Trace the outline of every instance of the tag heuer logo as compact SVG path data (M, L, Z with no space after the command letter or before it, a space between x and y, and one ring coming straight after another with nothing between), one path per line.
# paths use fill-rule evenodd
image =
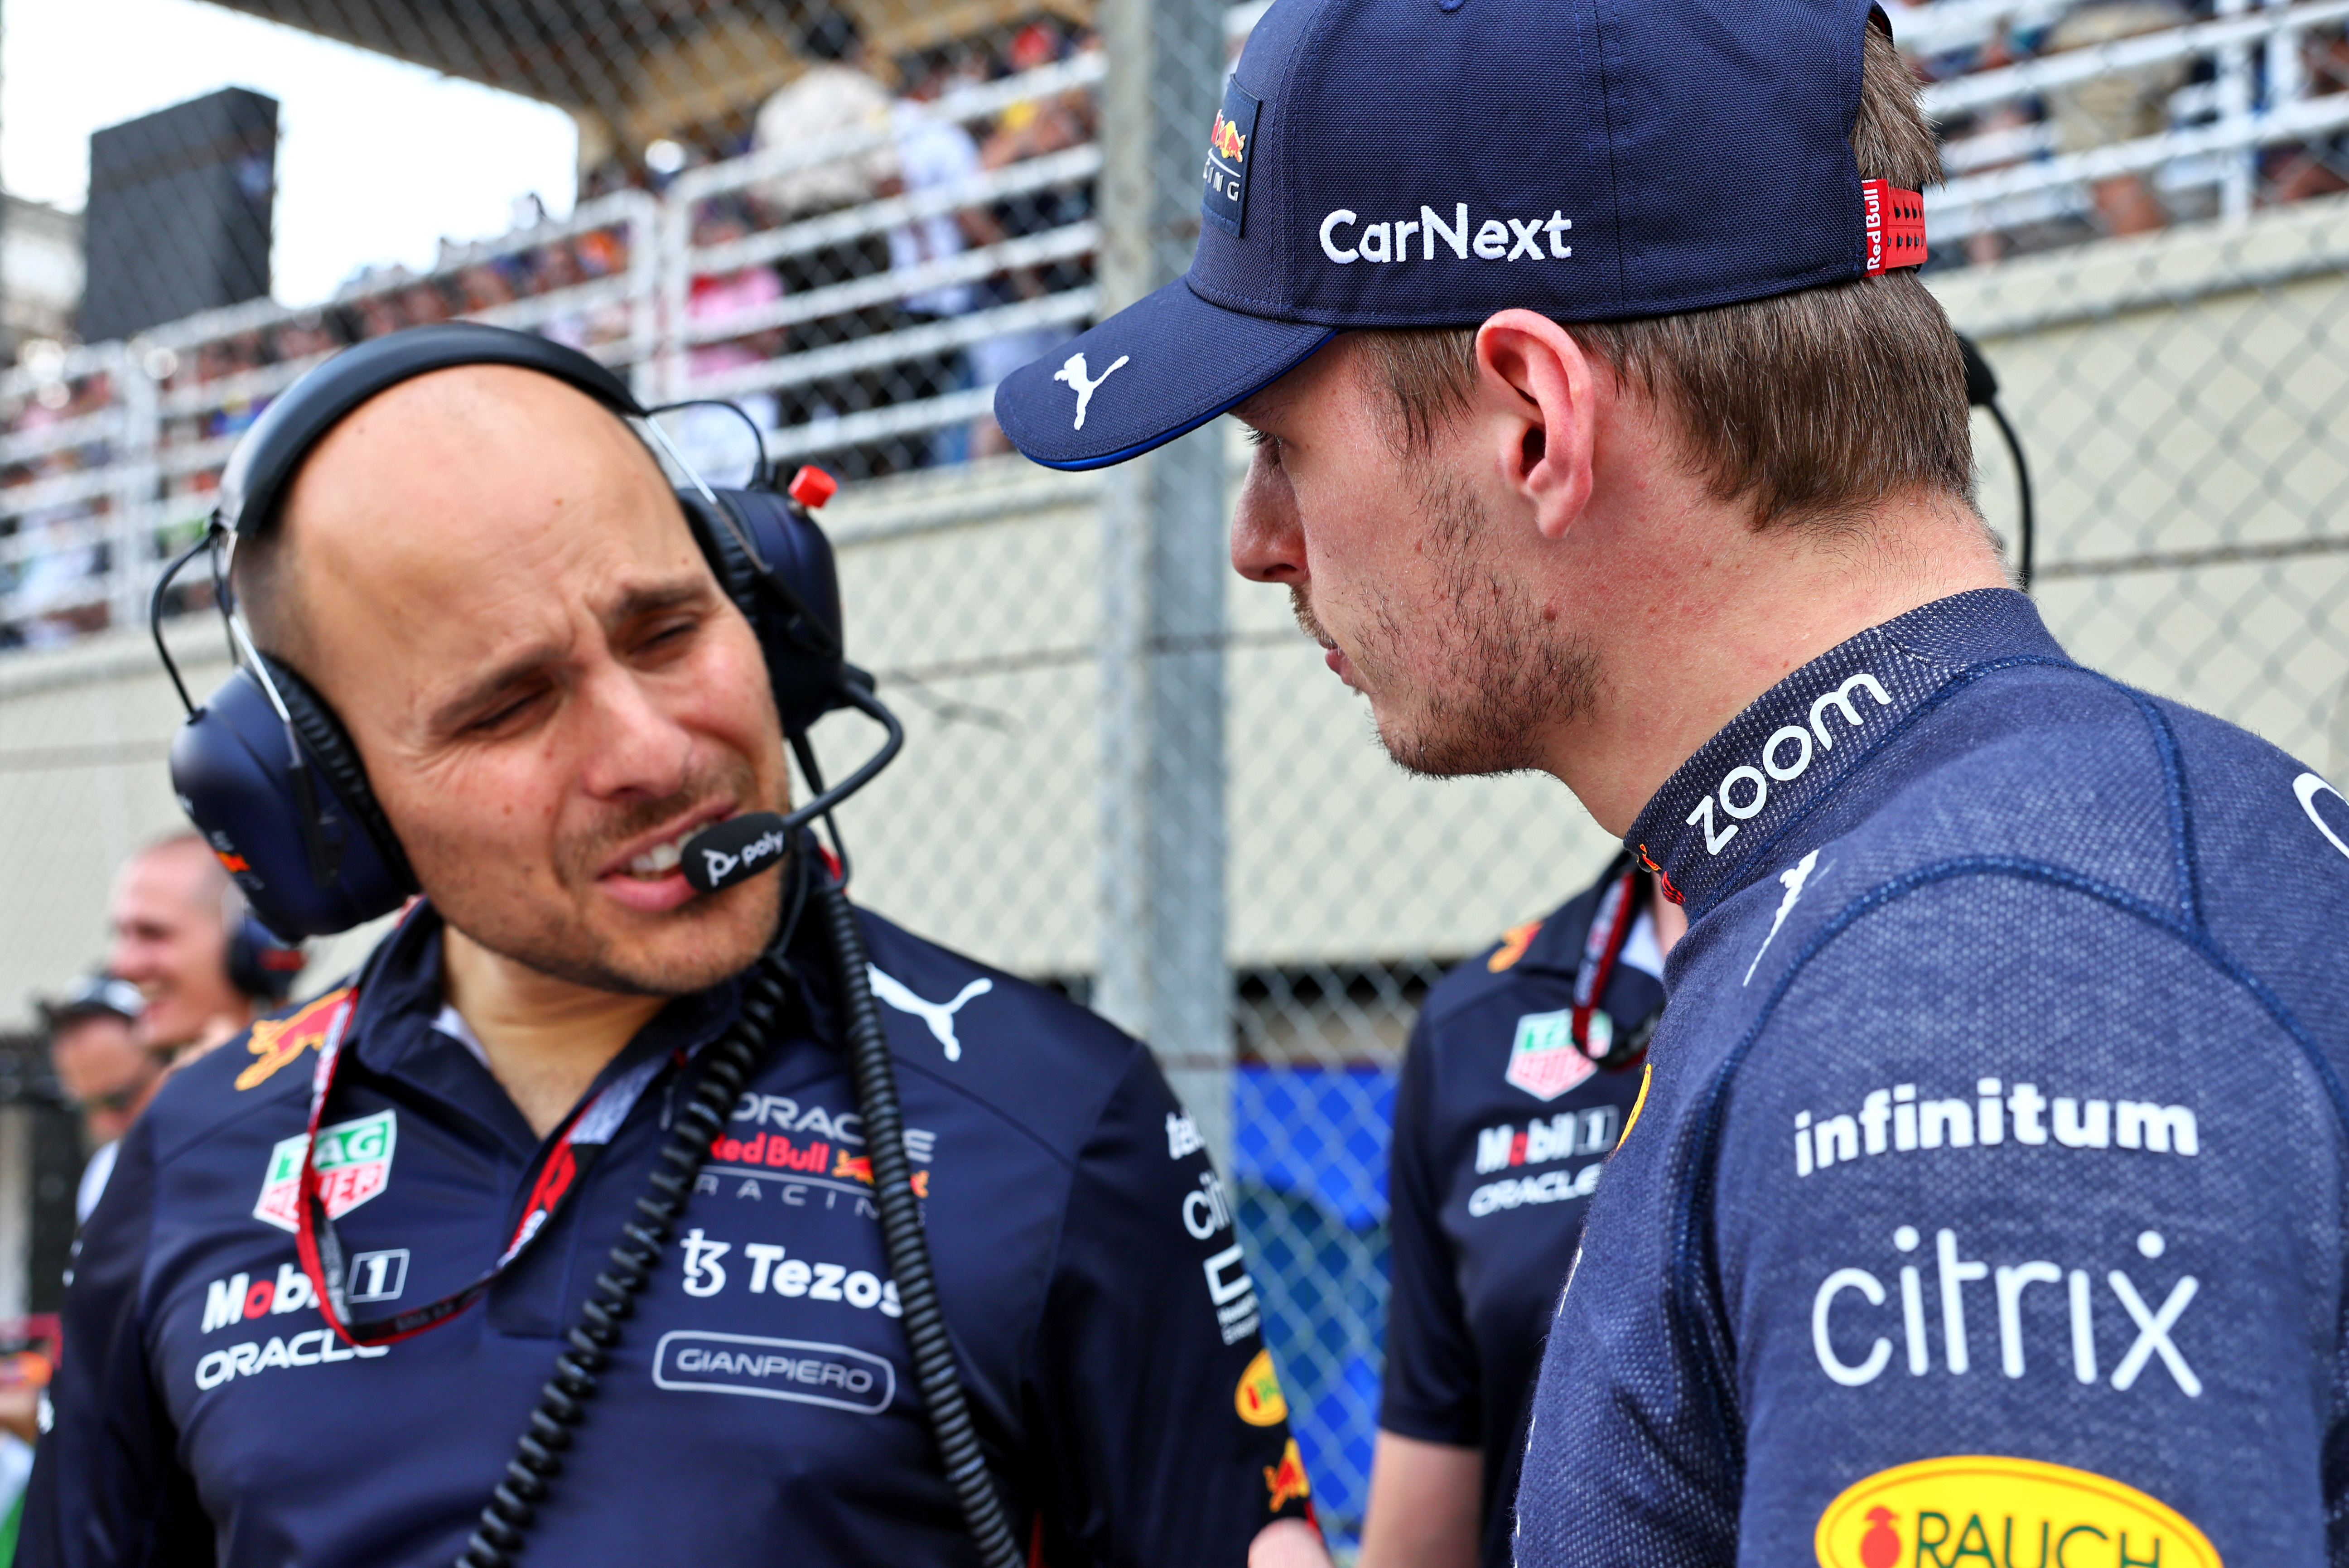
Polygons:
M1596 1071L1596 1064L1575 1044L1570 1034L1571 1011L1564 1010L1520 1016L1505 1081L1544 1101L1551 1100L1583 1082ZM1592 1031L1596 1038L1603 1013L1593 1010Z
M321 1196L329 1219L337 1219L386 1189L396 1142L396 1112L388 1109L364 1117L319 1129L315 1162L319 1174ZM305 1137L297 1135L274 1145L254 1214L257 1219L290 1232L297 1232L299 1180Z

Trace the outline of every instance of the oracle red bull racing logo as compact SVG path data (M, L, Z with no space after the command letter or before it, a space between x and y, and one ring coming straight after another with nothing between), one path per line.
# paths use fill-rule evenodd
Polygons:
M337 1219L385 1190L396 1144L396 1112L388 1109L319 1130L314 1151L307 1137L298 1135L274 1144L254 1213L254 1217L289 1232L297 1232L300 1179L305 1152L317 1170L320 1194L329 1219Z

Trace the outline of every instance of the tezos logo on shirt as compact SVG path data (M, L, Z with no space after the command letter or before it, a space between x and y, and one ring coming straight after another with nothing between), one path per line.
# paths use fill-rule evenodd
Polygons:
M1596 1071L1596 1063L1572 1041L1570 1010L1523 1015L1518 1021L1511 1054L1505 1075L1505 1081L1541 1100L1550 1100L1579 1085ZM1603 1012L1592 1011L1592 1038L1604 1048L1599 1031Z
M396 1111L388 1109L319 1130L312 1160L318 1173L321 1197L329 1219L337 1219L386 1189L396 1142ZM274 1144L254 1213L255 1218L289 1232L298 1232L298 1196L306 1137L298 1135Z

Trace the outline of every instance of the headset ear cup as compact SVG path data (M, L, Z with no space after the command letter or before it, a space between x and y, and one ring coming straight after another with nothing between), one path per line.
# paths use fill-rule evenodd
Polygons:
M761 624L757 597L757 569L723 520L712 515L709 505L697 492L681 488L676 494L690 527L723 591L756 628Z
M800 734L825 713L846 705L841 643L841 603L832 547L819 526L790 500L773 491L718 491L720 517L697 492L680 491L678 498L721 585L748 618L762 646L780 716L788 733ZM753 542L769 566L764 571L745 551L734 530L738 525Z
M281 942L249 911L231 924L226 953L226 967L231 982L243 994L274 1006L285 1002L307 961L300 946Z
M407 893L419 889L396 834L373 794L359 753L330 706L290 667L266 654L260 655L285 706L306 756L321 771Z

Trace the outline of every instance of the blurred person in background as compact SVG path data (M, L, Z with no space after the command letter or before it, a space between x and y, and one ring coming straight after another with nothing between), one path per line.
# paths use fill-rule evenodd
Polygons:
M933 112L929 106L958 87L973 85L975 78L958 66L959 49L930 51L908 68L909 93L892 109L901 190L912 198L976 180L982 171L978 144L963 124ZM909 275L954 260L970 244L988 245L1004 235L988 207L978 204L920 217L893 228L886 236L892 271ZM971 281L935 281L906 294L900 302L912 325L962 316L977 306L980 291ZM903 372L917 382L906 389L914 396L936 395L971 385L968 358L961 350L948 350L930 365L908 364ZM935 432L929 456L933 464L960 462L968 451L968 427L956 425Z
M2191 61L2183 57L2106 73L2046 90L2044 97L2059 151L2068 154L2157 135L2170 126L2169 98L2186 82ZM2175 0L2093 0L2069 14L2047 36L2047 55L2108 44L2186 25L2190 17ZM2170 214L2143 173L2125 173L2092 182L2092 196L2098 223L2106 234L2116 236L2153 232L2170 223Z
M281 948L254 956L249 970L266 962L270 972L234 973L240 937L246 949L273 946L246 916L243 897L201 836L189 831L162 837L134 855L118 873L109 905L112 939L109 971L137 987L145 1000L137 1028L140 1044L174 1061L210 1050L250 1026L259 1001L274 1004L299 969L299 950Z
M854 129L885 130L892 119L890 92L867 68L867 51L856 21L844 11L820 4L790 8L796 21L798 50L812 65L766 102L757 113L753 145L758 151L789 147ZM792 169L771 178L759 189L762 200L785 220L873 200L899 173L895 150L885 139L861 151Z
M1641 1087L1640 1067L1664 1004L1663 959L1688 926L1683 909L1660 895L1654 878L1620 854L1597 881L1548 916L1511 929L1493 949L1446 974L1429 992L1412 1033L1397 1095L1391 1173L1392 1282L1381 1410L1359 1568L1510 1568L1513 1511L1535 1379L1551 1316L1579 1243L1584 1213Z
M1091 96L1081 88L1013 102L1004 110L980 146L980 166L988 171L1083 144L1092 134ZM995 239L1039 234L1082 221L1092 210L1090 184L1071 182L1025 192L998 202L991 213ZM989 387L1074 335L1070 325L1059 324L1028 327L982 339L969 349L971 383ZM999 304L1035 298L1081 281L1075 274L1089 257L1046 266L1012 268L991 286ZM1015 33L1006 53L1011 73L1025 74L1058 61L1062 41L1052 22L1039 20ZM982 415L968 427L969 456L983 457L1009 452L1011 446L990 415ZM1089 35L1079 42L1080 50L1099 46Z
M39 1011L49 1033L50 1061L63 1096L80 1116L87 1159L76 1194L76 1222L86 1222L111 1174L120 1137L148 1104L167 1071L165 1058L141 1043L138 1024L145 1004L138 988L116 975L101 972L84 976L58 998L40 1003Z
M712 484L747 484L758 462L759 441L749 424L730 409L706 404L680 408L663 418L688 462ZM771 327L738 337L694 342L688 352L694 395L726 399L749 415L761 431L776 428L778 402L772 391L722 386L704 389L705 379L761 364L782 351L783 333ZM761 312L783 298L783 285L771 265L755 264L719 273L697 273L691 279L687 315L695 332L720 330L731 321ZM736 200L722 196L704 201L697 211L692 241L697 249L723 245L748 236L752 228Z

